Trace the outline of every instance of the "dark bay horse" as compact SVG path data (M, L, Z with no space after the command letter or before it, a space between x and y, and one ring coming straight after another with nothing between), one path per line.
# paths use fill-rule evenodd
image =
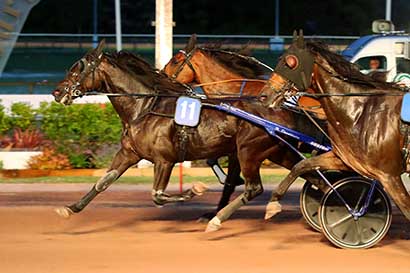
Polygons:
M337 54L331 52L321 44L309 42L305 43L301 34L283 55L272 76L272 81L279 81L284 84L277 84L277 88L268 88L263 90L263 95L267 97L266 104L273 107L279 104L285 96L293 94L297 91L304 91L311 85L315 91L313 95L317 97L326 113L328 121L328 131L333 147L332 151L300 162L294 166L290 174L282 183L285 188L299 175L315 168L325 169L340 169L349 168L364 176L378 180L405 216L410 221L410 197L401 180L400 175L406 171L402 151L406 136L400 132L400 112L403 93L394 84L381 82L360 73L356 67ZM280 88L289 82L293 84L293 88Z
M207 96L214 97L223 94L227 94L238 95L240 90L243 95L252 96L257 96L267 81L261 79L267 73L260 63L245 55L245 52L236 52L224 50L218 47L198 47L195 33L190 38L185 48L172 57L170 61L164 66L163 70L167 75L181 83L190 84L203 84L202 89ZM237 186L243 184L243 180L240 176L240 167L236 155L230 155L229 158L228 174L224 182L224 189L216 211L220 210L227 205L233 192ZM207 163L211 166L214 171L219 169L219 173L223 172L219 165L217 159L208 159ZM207 213L202 218L210 219L215 216L215 213ZM249 82L243 82L244 79L249 80L256 80Z
M213 157L237 153L245 183L245 191L232 202L218 213L218 221L208 226L208 230L215 230L220 227L220 223L228 219L233 212L263 192L259 169L262 161L274 154L277 161L281 161L283 165L289 168L299 161L298 156L270 136L262 129L247 122L211 109L203 108L199 125L194 128L182 128L174 123L173 116L176 98L181 95L187 95L187 87L172 80L164 74L157 71L144 61L130 53L124 52L108 54L102 52L103 45L101 42L98 47L73 65L64 80L60 82L53 94L57 102L68 105L76 98L95 90L110 94L109 98L121 119L123 126L120 151L116 154L106 175L100 179L84 197L73 205L58 209L60 215L67 217L84 209L93 198L112 184L123 172L143 158L154 162L154 181L152 193L153 201L160 206L168 202L187 201L204 190L200 187L194 188L182 194L169 195L165 193L172 167L177 162ZM271 111L256 102L252 103L237 102L233 105L260 116L268 116L272 119L291 128L303 128L306 122L283 111ZM184 151L182 159L180 151Z

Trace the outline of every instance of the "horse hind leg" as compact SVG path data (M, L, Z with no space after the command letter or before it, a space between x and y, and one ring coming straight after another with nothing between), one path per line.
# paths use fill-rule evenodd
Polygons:
M245 178L245 191L235 199L217 213L217 214L208 224L205 232L212 232L221 229L221 224L229 219L231 215L241 207L259 195L263 193L263 188L262 183L259 172L260 163L248 162L248 164L243 164L242 172Z
M60 208L56 208L55 210L57 214L64 218L68 218L75 213L79 213L100 193L104 191L114 182L131 166L137 163L141 158L134 153L132 153L127 151L122 148L115 156L111 164L111 166L105 175L99 179L89 192L85 195L77 202L71 205L65 206Z
M351 170L332 152L328 152L317 156L302 160L295 165L290 172L281 182L276 189L272 194L270 201L267 205L266 210L265 216L265 220L269 219L281 211L281 206L279 201L284 195L287 191L291 185L298 177L307 172L320 169L325 170Z

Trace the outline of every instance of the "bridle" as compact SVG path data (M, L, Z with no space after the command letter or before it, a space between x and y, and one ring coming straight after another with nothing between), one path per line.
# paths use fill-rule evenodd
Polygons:
M182 63L171 77L172 79L176 79L178 76L182 71L185 65L189 65L188 66L193 72L195 76L196 72L190 60L193 56L193 54L196 50L196 48L194 48L189 53L185 53L187 52L183 50L179 50L179 53L183 54L185 58Z
M101 60L102 54L96 58L93 54L89 54L93 59L89 62L86 58L86 56L82 58L74 64L70 70L78 65L81 65L80 69L80 73L73 72L71 74L73 77L78 79L74 80L70 77L68 81L71 85L70 84L64 88L64 92L63 97L67 94L72 98L82 97L84 94L79 88L83 83L86 78L92 73L92 86L94 86L95 76L95 72L100 64Z

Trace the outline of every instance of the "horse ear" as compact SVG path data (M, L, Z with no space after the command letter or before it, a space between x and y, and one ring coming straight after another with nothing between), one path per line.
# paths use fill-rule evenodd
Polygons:
M101 55L102 51L105 47L105 39L102 39L96 48L94 49L93 54L98 57Z
M300 48L304 48L304 42L303 31L302 28L299 32L299 35L297 41L297 46Z
M197 42L197 38L196 34L192 34L186 46L185 47L184 51L187 53L191 52L194 48L195 47Z
M295 43L297 40L297 32L295 29L293 33L293 38L292 42Z

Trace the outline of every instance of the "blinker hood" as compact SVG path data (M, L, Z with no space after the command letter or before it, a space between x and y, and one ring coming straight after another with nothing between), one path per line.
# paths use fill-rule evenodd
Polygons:
M283 54L276 67L275 72L290 81L294 83L296 88L300 91L306 90L311 84L312 73L313 71L314 58L310 51L307 49L305 44L303 40L303 36L302 32L296 40L296 36L295 36L292 44L287 51ZM287 63L287 57L292 58L292 64ZM297 59L294 61L295 57Z

